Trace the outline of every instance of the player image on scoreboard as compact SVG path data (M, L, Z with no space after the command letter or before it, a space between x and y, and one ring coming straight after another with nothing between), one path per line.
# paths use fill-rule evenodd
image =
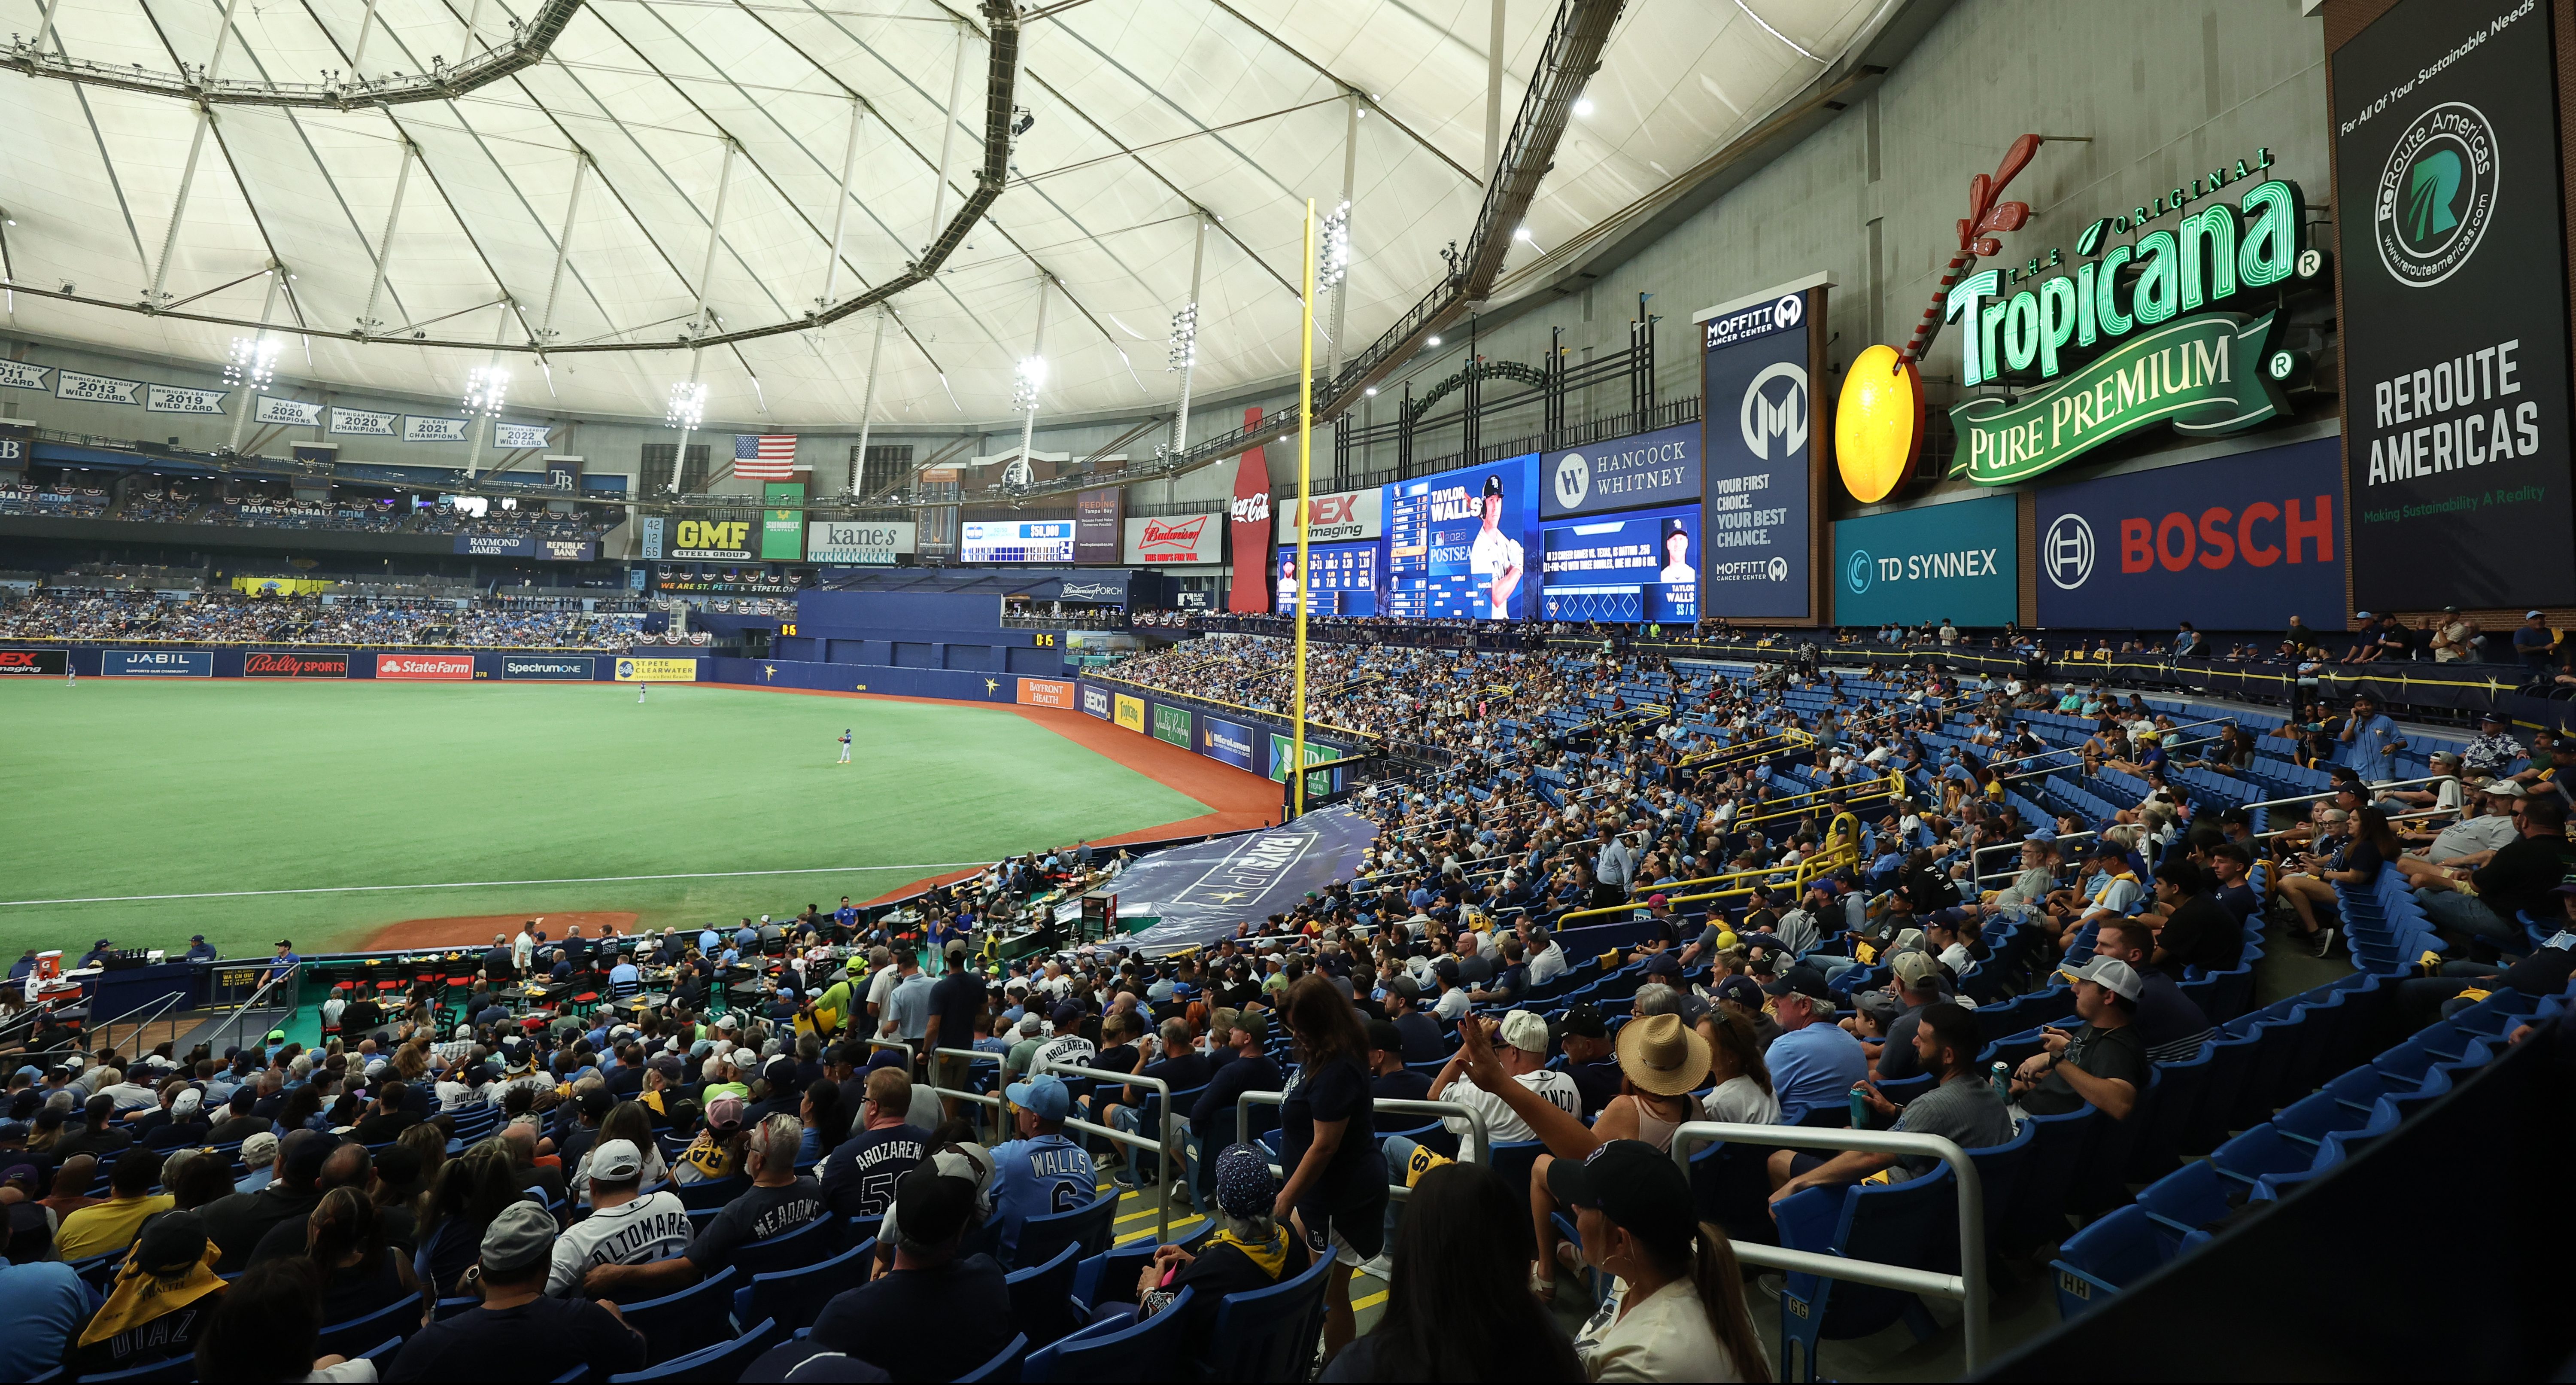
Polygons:
M1279 548L1275 562L1275 611L1281 615L1294 614L1300 581L1307 583L1309 615L1374 616L1378 613L1379 543L1371 541L1308 544L1307 572L1301 577L1297 567L1297 549L1292 545Z
M1462 469L1386 487L1385 506L1388 543L1388 614L1401 618L1528 619L1536 611L1537 581L1531 558L1537 551L1536 453L1484 466Z
M1697 619L1699 507L1686 506L1548 524L1543 533L1543 613L1549 620L1690 623Z

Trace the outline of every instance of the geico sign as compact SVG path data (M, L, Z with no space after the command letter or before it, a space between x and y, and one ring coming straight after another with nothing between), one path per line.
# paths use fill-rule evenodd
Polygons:
M1266 494L1235 498L1230 506L1230 517L1233 523L1268 523L1271 517L1270 497Z
M683 519L677 525L675 546L684 549L744 549L752 526L747 521L710 521Z

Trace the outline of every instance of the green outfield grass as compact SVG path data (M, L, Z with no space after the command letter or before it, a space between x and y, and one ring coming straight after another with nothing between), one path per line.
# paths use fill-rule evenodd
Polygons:
M1204 805L1004 709L657 685L642 706L632 685L83 680L76 689L45 679L0 684L0 955L32 945L80 953L96 938L176 950L201 931L228 956L263 955L282 936L306 953L355 945L386 923L418 918L589 910L637 911L646 925L723 919L879 894L937 868L1195 817ZM437 884L817 869L825 873L423 889ZM858 764L837 766L837 735L854 727ZM116 898L205 893L196 899Z

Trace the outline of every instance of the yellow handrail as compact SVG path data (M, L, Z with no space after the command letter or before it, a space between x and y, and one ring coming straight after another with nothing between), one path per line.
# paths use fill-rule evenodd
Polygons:
M1826 844L1815 854L1791 870L1791 889L1801 892L1812 881L1858 863L1860 832L1858 819L1848 812L1838 814L1829 826ZM1658 892L1667 894L1667 902L1674 905L1738 897L1749 897L1755 886L1781 872L1776 868L1758 868L1659 887ZM1646 906L1639 900L1616 905L1561 914L1552 927L1561 930L1576 920L1631 913ZM1676 895L1669 892L1696 884L1709 884L1757 876L1753 884L1693 894Z
M1904 789L1901 771L1890 771L1886 778L1872 781L1869 787L1848 786L1810 791L1776 800L1771 804L1784 804L1796 799L1812 799L1834 794L1849 795L1840 801L1846 804L1890 801L1902 794ZM1737 819L1738 825L1775 820L1802 815L1815 805L1811 803L1802 808L1789 808Z

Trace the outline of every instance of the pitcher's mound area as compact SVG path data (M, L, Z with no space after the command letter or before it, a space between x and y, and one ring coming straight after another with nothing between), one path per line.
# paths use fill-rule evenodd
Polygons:
M639 915L633 912L598 911L538 914L516 914L412 919L388 925L371 936L358 950L369 951L469 946L488 949L495 934L513 938L532 917L551 942L565 937L569 929L578 925L591 938L601 937L603 928L613 926L621 936L632 933Z

